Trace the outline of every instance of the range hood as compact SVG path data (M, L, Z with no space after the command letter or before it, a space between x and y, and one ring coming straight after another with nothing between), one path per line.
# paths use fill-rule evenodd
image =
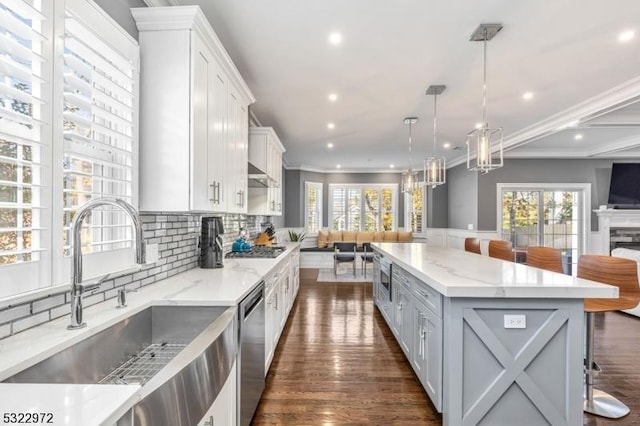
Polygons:
M248 165L248 188L268 188L273 186L273 182L271 178L268 177L266 173L260 170L252 164L250 162Z
M262 173L263 174L248 174L248 188L268 188L272 186L272 182L270 178L266 174Z

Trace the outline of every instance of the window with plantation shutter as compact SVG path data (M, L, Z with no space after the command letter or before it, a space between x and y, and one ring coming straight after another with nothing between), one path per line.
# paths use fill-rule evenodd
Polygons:
M397 184L329 184L329 206L330 228L337 230L359 231L392 230L396 226Z
M426 228L426 224L425 205L424 201L426 188L421 186L421 187L414 189L412 193L407 193L405 196L405 209L406 213L405 222L414 234L424 235Z
M305 229L308 234L317 233L322 227L322 192L323 190L322 183L309 182L305 182Z
M45 232L50 225L50 212L48 202L51 192L48 178L50 171L50 124L45 117L48 107L44 93L48 86L50 77L45 71L48 65L43 53L43 46L47 39L43 34L43 23L45 19L40 1L16 0L3 0L0 4L0 265L2 276L0 288L0 297L49 285L50 239Z
M138 66L139 50L137 42L92 0L0 0L0 299L6 300L19 294L69 282L70 266L70 227L75 211L85 202L97 197L117 197L137 206L137 150ZM95 211L85 223L82 238L84 258L83 265L85 278L127 267L133 262L132 230L123 213L111 210Z
M65 17L63 61L64 91L63 134L63 227L64 255L70 255L70 227L75 211L84 203L94 198L107 197L120 198L135 205L134 183L136 168L135 164L137 141L135 115L137 83L137 62L134 49L119 50L119 45L106 41L106 34L96 34L89 11L67 7ZM106 208L94 211L86 221L82 237L83 253L96 253L128 248L132 246L132 228L124 213ZM81 2L73 1L67 5Z

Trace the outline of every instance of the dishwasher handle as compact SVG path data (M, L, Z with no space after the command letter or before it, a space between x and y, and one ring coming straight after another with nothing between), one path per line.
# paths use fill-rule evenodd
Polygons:
M248 296L244 300L241 305L241 318L244 323L247 319L256 308L263 302L264 298L264 282L261 282L255 290Z

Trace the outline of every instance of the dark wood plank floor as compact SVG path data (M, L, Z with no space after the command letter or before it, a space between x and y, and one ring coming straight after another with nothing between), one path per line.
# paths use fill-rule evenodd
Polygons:
M411 368L382 317L372 304L371 284L331 283L316 283L317 270L301 270L301 289L275 354L263 396L254 418L253 425L287 425L388 424L441 425L441 417L435 410L415 377ZM609 391L629 405L632 411L627 417L616 421L585 415L583 425L640 425L640 319L616 312L598 316L596 323L596 357L605 373L596 380L600 388Z

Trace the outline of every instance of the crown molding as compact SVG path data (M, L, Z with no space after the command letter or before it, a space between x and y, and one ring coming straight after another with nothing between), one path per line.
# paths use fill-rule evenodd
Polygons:
M570 123L587 121L625 107L638 101L640 94L640 76L624 83L551 116L519 131L512 133L503 140L503 147L505 151L505 157L507 149L513 149L547 136L561 130L568 128ZM449 168L465 163L466 155L449 161ZM573 157L577 157L574 152Z
M178 4L176 0L143 0L144 3L149 7L158 7L173 6L177 6Z
M350 169L346 168L334 169L322 168L303 164L299 165L288 165L288 163L285 167L286 170L295 170L327 174L328 173L336 174L353 173L374 173L397 174L401 174L403 171L396 169L386 169L388 168L380 169L373 168L369 169Z

